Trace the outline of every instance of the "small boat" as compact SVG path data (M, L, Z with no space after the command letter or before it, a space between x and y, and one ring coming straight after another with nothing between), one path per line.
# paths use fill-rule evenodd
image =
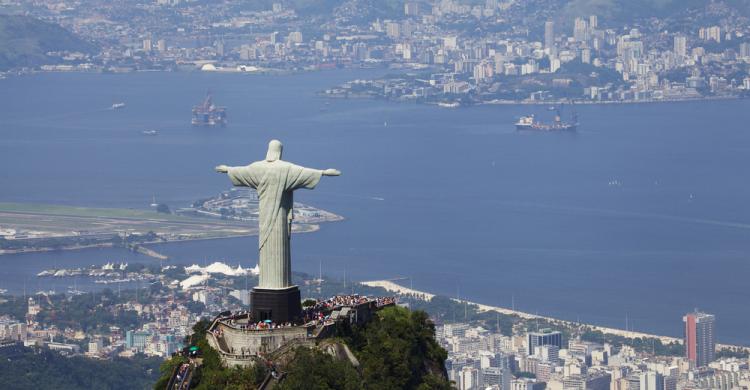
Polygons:
M141 132L144 135L150 136L154 136L158 135L158 131L156 130L145 130Z
M125 107L126 106L125 103L121 102L117 103L112 104L111 109L114 110L120 109Z
M460 107L460 103L458 102L441 102L437 104L439 107L448 108L456 108Z

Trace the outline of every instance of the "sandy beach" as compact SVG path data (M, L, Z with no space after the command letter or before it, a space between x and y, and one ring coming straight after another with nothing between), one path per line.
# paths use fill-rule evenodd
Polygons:
M461 299L451 298L453 301L475 305L483 312L488 311L493 311L507 315L515 315L525 319L543 319L552 322L556 322L563 325L572 326L586 325L594 330L598 330L605 334L620 336L628 338L654 338L658 339L663 343L671 343L676 342L682 344L683 340L680 338L632 331L589 324L581 324L570 321L528 313L497 306L492 306ZM435 295L428 292L408 288L388 280L377 280L360 282L360 284L371 287L379 287L391 292L401 295L409 295L418 297L425 300L431 300ZM750 348L745 346L722 344L716 344L717 349L724 348L738 348L750 350Z

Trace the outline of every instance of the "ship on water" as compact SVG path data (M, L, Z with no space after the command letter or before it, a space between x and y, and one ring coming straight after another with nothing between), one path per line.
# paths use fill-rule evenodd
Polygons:
M562 113L561 115L562 108L554 108L556 114L552 123L545 123L537 120L533 114L528 116L521 117L515 125L517 130L548 131L575 131L579 123L578 122L577 114L573 113L571 120L568 122L562 120Z
M209 92L202 103L193 107L192 112L192 120L191 122L193 126L226 126L226 108L214 105L211 94Z

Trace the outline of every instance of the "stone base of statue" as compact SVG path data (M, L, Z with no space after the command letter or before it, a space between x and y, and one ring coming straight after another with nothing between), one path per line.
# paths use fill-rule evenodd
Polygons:
M251 291L250 304L254 320L259 321L271 320L275 323L282 323L297 320L301 315L301 297L299 289L296 285L285 289L265 289L256 287Z

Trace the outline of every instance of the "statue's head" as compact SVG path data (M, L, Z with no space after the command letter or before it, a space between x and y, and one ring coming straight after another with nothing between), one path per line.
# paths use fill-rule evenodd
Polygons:
M277 140L273 140L269 142L269 144L266 159L267 162L271 162L282 159L282 154L283 146L281 142Z

